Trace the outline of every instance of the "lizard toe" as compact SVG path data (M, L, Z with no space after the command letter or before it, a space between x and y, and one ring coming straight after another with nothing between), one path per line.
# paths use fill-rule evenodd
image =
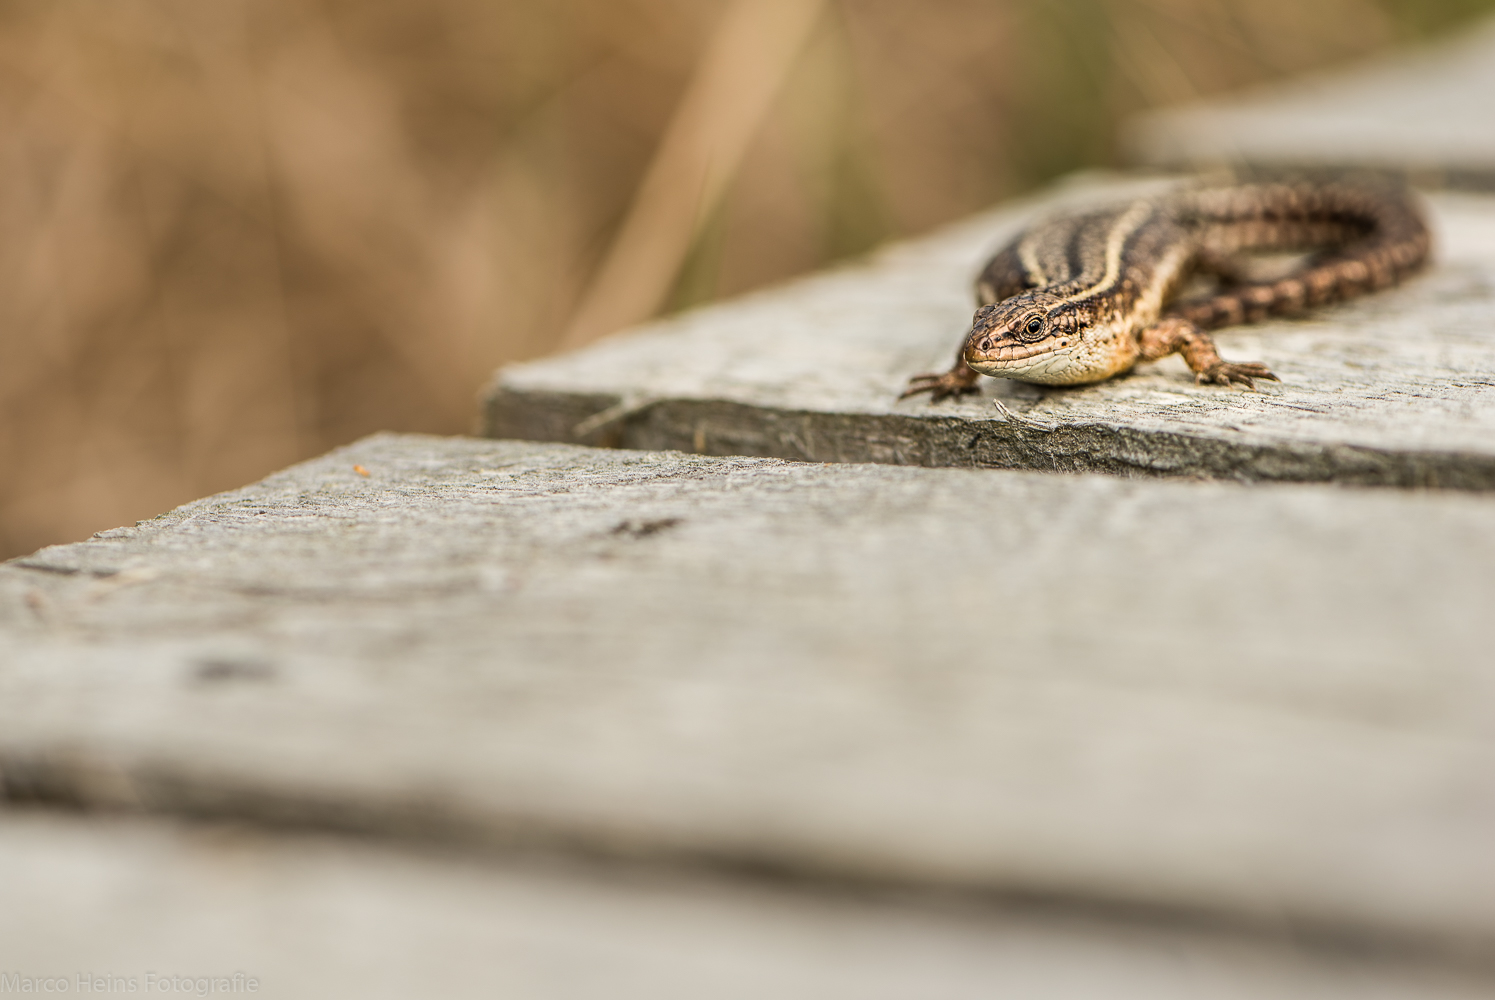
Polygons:
M1281 380L1265 366L1259 363L1240 363L1220 362L1197 374L1196 381L1201 383L1206 382L1228 386L1234 384L1238 384L1254 391L1256 379L1275 381Z
M910 379L908 387L899 396L900 400L925 392L930 392L931 402L937 402L950 397L979 392L979 387L968 383L952 372L930 373L915 376Z

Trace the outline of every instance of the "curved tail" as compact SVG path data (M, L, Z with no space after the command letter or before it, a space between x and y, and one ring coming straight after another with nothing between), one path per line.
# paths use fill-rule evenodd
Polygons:
M1430 251L1431 236L1410 191L1400 186L1343 181L1327 183L1279 183L1190 191L1179 194L1177 208L1180 222L1198 230L1205 253L1219 258L1241 251L1323 250L1290 275L1270 281L1231 286L1206 299L1175 304L1166 314L1188 320L1203 329L1254 321L1353 297L1395 284L1424 263Z

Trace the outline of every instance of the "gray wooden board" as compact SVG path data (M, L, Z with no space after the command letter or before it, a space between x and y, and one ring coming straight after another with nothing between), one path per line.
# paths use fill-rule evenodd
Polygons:
M1059 206L1111 201L1168 183L1080 180L1044 198L982 216L923 240L889 249L867 262L666 320L574 353L508 367L498 372L486 398L482 431L489 436L801 459L941 466L980 466L1257 480L1337 481L1370 485L1434 485L1471 489L1495 489L1495 197L1444 194L1428 199L1437 236L1436 266L1403 287L1296 319L1223 330L1218 339L1227 359L1266 361L1284 381L1256 392L1197 385L1176 356L1097 386L1051 389L987 378L983 396L933 404L925 397L896 400L910 375L948 367L971 317L973 277L989 254L1029 220ZM1000 400L1017 419L1004 418L992 401Z
M1173 168L1244 164L1266 167L1367 168L1409 174L1426 183L1495 190L1495 21L1489 21L1456 38L1364 64L1222 98L1214 98L1141 116L1122 130L1122 145L1132 163Z
M242 827L177 825L0 811L0 977L67 980L68 994L161 993L149 987L192 979L177 995L196 996L207 978L254 980L258 998L534 998L538 1000L755 1000L782 998L869 1000L1016 997L1056 1000L1199 1000L1473 1000L1490 997L1490 980L1410 962L1314 952L1285 941L1260 941L1021 910L961 907L924 900L827 895L726 880L408 850L324 837L266 834Z
M1466 493L1137 481L1112 477L795 463L413 436L380 436L157 519L0 565L0 771L9 798L80 802L696 864L759 867L814 880L1058 900L1120 914L1161 913L1314 940L1343 939L1487 958L1495 941L1495 502Z

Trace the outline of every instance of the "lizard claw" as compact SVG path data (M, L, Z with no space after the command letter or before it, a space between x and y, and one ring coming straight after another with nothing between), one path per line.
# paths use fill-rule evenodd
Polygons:
M1196 384L1212 383L1223 385L1240 384L1250 389L1255 390L1255 379L1278 381L1281 380L1265 366L1258 363L1240 363L1218 362L1196 374Z
M898 398L901 400L923 392L930 392L932 402L938 402L946 398L980 392L979 386L958 372L950 371L942 373L928 373L915 376L910 379L908 387Z

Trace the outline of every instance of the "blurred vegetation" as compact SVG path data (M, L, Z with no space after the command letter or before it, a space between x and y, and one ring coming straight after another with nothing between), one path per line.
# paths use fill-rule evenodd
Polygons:
M477 390L494 366L582 340L640 309L679 308L762 285L951 219L1079 167L1111 163L1116 123L1128 113L1336 64L1445 31L1495 7L1494 0L803 0L807 20L745 52L786 51L784 66L752 79L766 57L732 55L727 0L24 0L0 4L0 415L0 556L83 536L243 482L376 429L465 432ZM722 197L679 205L678 177L711 157L690 146L691 132L719 124L746 144L720 172ZM644 245L662 289L579 329L577 313L614 263L624 290ZM767 105L736 107L732 88L745 71ZM651 228L672 211L686 222L662 245ZM678 141L680 174L669 174L666 134ZM659 171L657 205L642 195L649 170ZM715 58L726 90L703 84ZM697 118L680 110L695 87Z

